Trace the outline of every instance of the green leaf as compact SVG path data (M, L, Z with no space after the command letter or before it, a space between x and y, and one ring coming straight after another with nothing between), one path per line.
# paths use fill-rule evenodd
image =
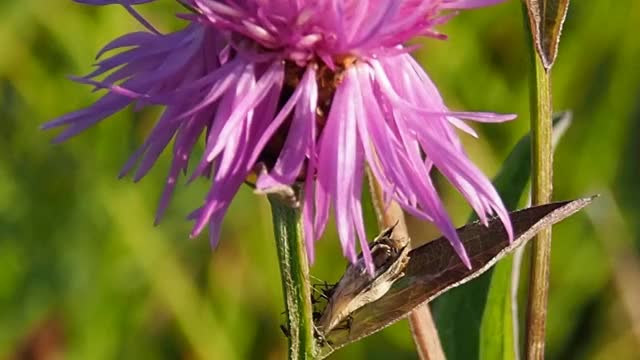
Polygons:
M508 256L496 264L491 275L490 285L488 291L486 303L482 317L480 332L480 341L479 358L483 360L512 359L516 358L516 353L513 329L514 321L512 314L513 298L511 295L511 277L513 269L513 256Z
M514 355L511 311L510 282L513 260L509 257L472 282L448 292L431 303L431 307L438 329L443 347L448 359L476 359L480 358L495 359L511 359ZM526 135L518 142L504 162L502 169L492 182L509 210L516 207L530 178L530 135ZM554 120L554 142L557 142L568 126L571 120L571 113L559 113ZM498 323L493 323L496 317L502 320Z
M539 56L547 72L552 67L556 57L562 29L569 5L569 0L525 0L529 21L529 27L531 30L534 43Z

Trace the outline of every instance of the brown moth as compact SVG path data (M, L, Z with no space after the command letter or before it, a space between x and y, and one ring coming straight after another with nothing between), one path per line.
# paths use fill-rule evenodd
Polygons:
M404 276L403 272L409 260L409 238L405 237L398 239L391 237L395 225L382 231L370 245L371 252L375 268L373 277L367 272L362 254L355 263L349 265L340 280L330 292L328 302L316 325L321 334L327 334L343 321L347 320L351 313L365 305L380 299L390 289L394 282Z

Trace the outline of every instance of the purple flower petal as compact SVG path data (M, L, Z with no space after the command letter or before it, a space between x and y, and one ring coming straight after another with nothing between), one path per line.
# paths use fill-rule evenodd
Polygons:
M450 20L460 10L497 4L499 0L409 0L251 1L179 0L192 13L176 15L188 24L182 30L162 34L133 8L154 0L75 0L80 3L97 6L122 5L146 30L118 37L98 51L96 68L87 75L72 79L107 93L89 107L66 114L41 126L45 129L64 127L55 141L64 141L131 105L134 110L160 105L165 109L145 140L123 167L121 176L134 170L134 182L145 176L173 140L171 164L156 215L156 224L166 210L182 172L192 181L203 176L212 184L200 208L188 215L195 223L190 236L197 236L208 226L212 247L219 241L222 220L235 194L277 137L286 140L255 184L258 190L299 184L304 175L302 213L305 244L310 261L314 260L314 244L321 236L333 211L343 253L354 263L359 246L369 274L374 270L364 225L361 200L364 174L366 166L381 185L385 204L395 199L406 212L437 225L468 267L469 260L430 176L435 166L464 197L483 222L496 213L511 235L511 225L505 208L492 185L466 154L455 129L478 136L465 120L494 123L510 120L515 116L449 110L432 81L409 53L415 48L402 45L416 35L445 39L434 27ZM187 175L192 153L200 140L204 140L204 152Z

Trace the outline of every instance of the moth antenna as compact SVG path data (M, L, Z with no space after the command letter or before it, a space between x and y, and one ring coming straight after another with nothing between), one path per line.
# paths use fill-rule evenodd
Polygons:
M377 237L379 238L381 238L385 237L390 238L395 228L399 223L400 220L398 218L394 224L390 226L383 230L381 234Z
M336 350L331 346L331 342L327 340L323 333L314 323L313 326L314 331L317 337L318 339L319 337L320 342L325 345L330 349L330 352L332 352Z

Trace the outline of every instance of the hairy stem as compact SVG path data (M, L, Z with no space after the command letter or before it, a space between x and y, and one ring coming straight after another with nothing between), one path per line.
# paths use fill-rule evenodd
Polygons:
M300 209L292 207L285 203L277 195L270 195L269 200L271 205L274 229L285 303L289 343L289 360L314 359L314 345L312 311L308 263L300 226Z
M532 205L538 205L550 202L552 194L552 106L550 73L544 67L542 61L532 45L532 64L533 75L531 76L530 95L532 146ZM545 331L547 310L551 246L551 228L549 227L540 231L532 242L530 277L527 313L526 342L526 359L544 359Z
M444 360L445 358L443 349L439 339L437 329L430 310L429 304L423 304L415 309L409 316L410 327L413 339L420 359L425 360ZM369 170L368 175L373 202L379 227L382 229L397 224L394 230L394 235L402 237L408 237L408 232L403 211L397 203L392 200L385 208L384 196L380 186Z

